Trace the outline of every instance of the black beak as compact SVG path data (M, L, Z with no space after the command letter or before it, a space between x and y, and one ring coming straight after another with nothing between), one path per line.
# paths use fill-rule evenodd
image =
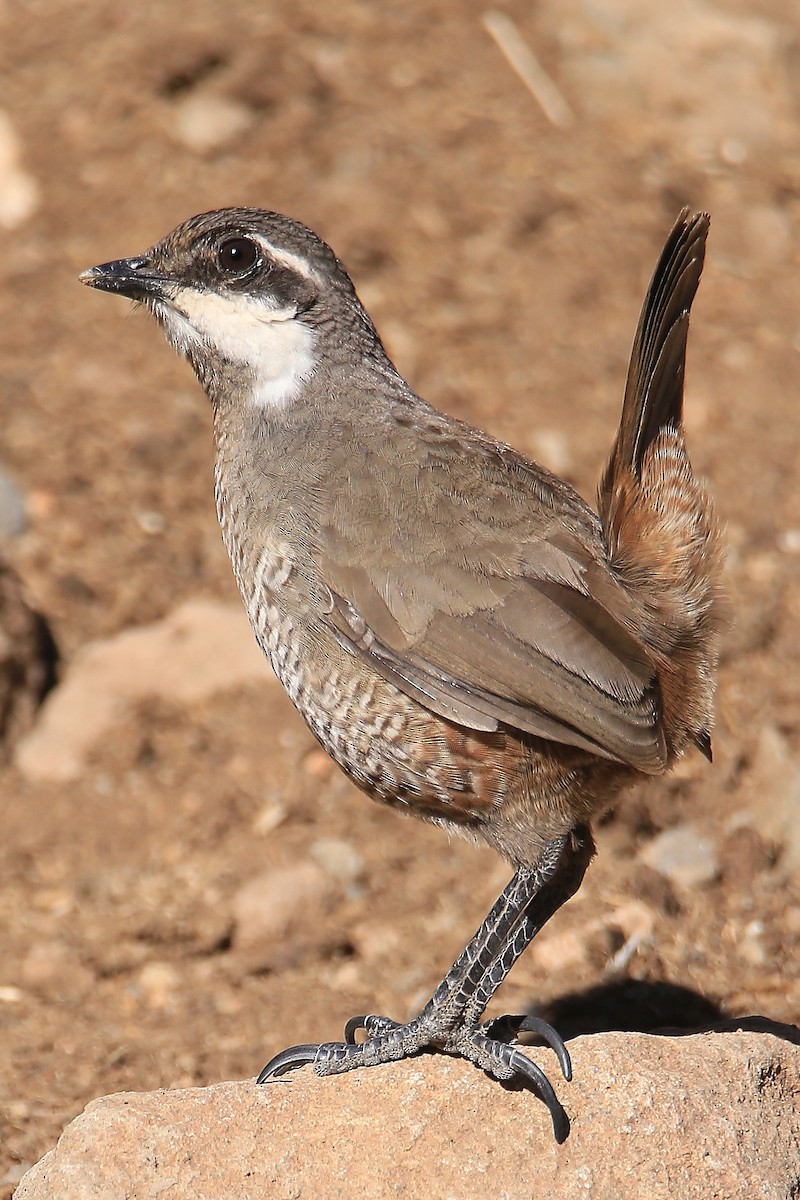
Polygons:
M112 261L85 270L79 276L79 281L90 287L125 296L137 301L161 297L168 282L167 278L154 270L151 260L146 257L138 257Z

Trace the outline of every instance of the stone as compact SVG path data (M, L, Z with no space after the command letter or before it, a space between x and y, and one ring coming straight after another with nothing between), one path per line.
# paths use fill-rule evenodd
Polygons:
M40 203L40 191L37 181L22 167L19 138L7 113L0 111L0 227L9 230L17 229L33 215Z
M168 1009L173 1005L176 997L179 993L181 985L181 978L178 970L170 963L157 960L152 960L144 965L139 973L138 984L146 1002L149 1007L158 1010Z
M640 857L644 863L678 885L689 888L708 882L715 878L719 870L715 846L710 838L701 834L694 826L687 824L666 830L652 839L641 848Z
M191 151L201 155L210 154L219 149L228 148L239 140L240 136L252 121L252 111L239 102L220 96L208 93L193 92L177 103L173 117L172 133L176 140Z
M556 429L543 428L536 431L532 436L532 441L534 456L551 471L561 476L569 476L574 468L573 455L569 439L563 431Z
M565 1143L555 1143L547 1111L531 1092L506 1090L464 1062L432 1056L321 1080L307 1068L259 1088L251 1081L180 1090L112 1095L95 1101L69 1125L57 1144L20 1182L14 1200L96 1200L117 1195L142 1200L168 1195L203 1200L239 1200L243 1197L304 1198L424 1196L430 1200L568 1200L583 1196L604 1200L710 1200L786 1200L800 1190L800 1030L753 1018L685 1037L614 1033L580 1037L570 1043L575 1073L572 1085L558 1079L556 1087L572 1123ZM536 1050L529 1053L556 1078L550 1052Z
M791 746L781 731L774 726L766 725L760 731L748 781L748 793L751 798L749 807L736 814L735 824L739 827L751 827L757 830L760 836L780 847L782 868L794 875L800 868L800 764Z
M93 747L123 718L127 709L147 695L178 702L189 703L202 700L220 690L254 682L265 682L274 679L239 606L192 600L180 606L164 619L149 626L124 631L114 637L87 645L70 665L61 683L50 693L34 728L18 745L14 761L23 774L33 781L64 782L80 777Z
M400 935L395 926L386 921L367 919L352 924L350 931L352 943L358 959L371 964L389 959L396 953L400 940Z
M343 839L327 837L315 840L309 847L309 854L327 874L339 882L349 896L357 895L360 889L358 885L364 873L363 859L352 843Z
M266 802L251 825L254 832L262 837L271 833L284 823L288 816L288 811L285 805L278 800L271 800Z
M233 900L234 926L232 936L232 948L251 972L288 966L314 953L323 943L316 935L316 923L308 920L308 912L321 911L328 906L336 890L331 877L316 862L300 862L290 866L273 869L249 880L240 887Z

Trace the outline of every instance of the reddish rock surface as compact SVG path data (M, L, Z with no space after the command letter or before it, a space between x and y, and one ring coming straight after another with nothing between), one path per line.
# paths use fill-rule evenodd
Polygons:
M223 690L272 678L238 605L224 605L207 601L190 601L151 626L125 631L108 640L88 645L71 665L59 687L50 694L35 729L18 746L15 764L30 779L61 783L81 776L91 750L121 722L127 710L143 699L154 696L191 703Z
M188 1197L194 1200L239 1200L243 1197L297 1198L423 1196L436 1200L574 1199L582 1195L597 1200L711 1200L788 1200L800 1186L800 1033L775 1026L777 1034L736 1029L680 1037L610 1034L576 1039L572 1045L576 1081L558 1087L570 1115L571 1133L563 1146L554 1142L546 1109L529 1093L504 1090L465 1063L429 1058L319 1081L308 1069L259 1089L252 1081L183 1090L117 1094L95 1101L67 1129L56 1146L20 1183L15 1200ZM548 1066L546 1052L534 1051L537 1061Z

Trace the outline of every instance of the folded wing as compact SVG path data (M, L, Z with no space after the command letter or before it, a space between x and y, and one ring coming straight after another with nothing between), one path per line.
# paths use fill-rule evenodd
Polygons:
M493 730L502 725L657 773L664 769L666 755L654 665L646 648L625 629L630 602L604 562L578 538L572 540L556 522L549 534L515 544L511 571L493 543L469 547L469 562L415 555L414 561L391 555L389 563L354 561L333 533L323 571L332 596L328 619L343 645L367 661L382 676L435 713L472 729Z

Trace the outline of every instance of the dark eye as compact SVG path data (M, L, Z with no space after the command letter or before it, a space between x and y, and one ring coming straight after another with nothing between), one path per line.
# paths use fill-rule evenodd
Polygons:
M259 247L252 239L244 237L231 237L220 243L217 252L217 259L220 269L227 274L236 276L243 275L253 267L259 258Z

